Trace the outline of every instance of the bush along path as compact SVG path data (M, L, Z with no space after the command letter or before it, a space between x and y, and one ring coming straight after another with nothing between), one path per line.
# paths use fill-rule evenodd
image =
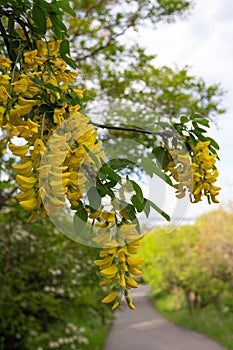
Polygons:
M133 312L123 307L115 313L116 317L106 342L104 350L140 350L144 349L149 350L222 350L225 349L217 343L209 339L205 336L191 331L180 328L164 318L153 309L146 297L149 290L148 286L141 286L139 290L136 290L132 292L137 309Z

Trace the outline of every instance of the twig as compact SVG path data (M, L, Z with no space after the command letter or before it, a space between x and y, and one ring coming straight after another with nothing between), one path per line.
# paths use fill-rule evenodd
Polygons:
M151 131L138 128L133 128L118 126L120 127L110 125L106 125L97 123L91 123L95 126L104 129L108 129L113 130L135 132L144 134L157 135L163 137L171 137L173 134L173 132L168 130L164 131Z

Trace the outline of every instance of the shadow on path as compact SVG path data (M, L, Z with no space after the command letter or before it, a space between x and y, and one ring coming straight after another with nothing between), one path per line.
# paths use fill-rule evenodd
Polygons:
M104 350L221 350L225 349L214 341L210 340L205 336L179 327L162 317L150 304L146 297L150 287L144 286L140 286L138 289L131 292L136 307L135 311L128 309L126 306L119 310L115 314L115 319L106 342Z

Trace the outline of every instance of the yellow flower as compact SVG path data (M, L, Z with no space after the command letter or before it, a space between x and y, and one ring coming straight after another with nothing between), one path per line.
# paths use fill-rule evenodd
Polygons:
M36 43L38 51L38 54L41 56L47 56L48 52L47 45L45 41L41 40L37 40Z
M31 161L27 161L27 162L19 164L14 165L13 168L18 174L26 176L30 176L32 167L32 163Z
M31 98L32 98L36 95L40 93L40 89L37 87L33 85L29 86L28 87L23 93L23 96L30 99Z
M32 152L32 154L38 154L42 156L43 156L44 153L46 148L45 145L42 140L38 139L36 139L36 141L34 143L34 148Z
M29 113L32 109L32 105L26 105L22 106L18 104L16 104L13 109L10 110L10 116L13 118L20 117L25 115Z
M129 308L133 310L137 309L136 308L135 305L131 302L129 303L128 304Z
M1 85L0 88L0 101L4 103L7 103L8 99L12 97L8 94L8 93L4 86Z
M64 116L65 112L66 112L64 107L60 108L56 108L54 109L54 113L53 117L54 123L59 124L61 124L64 120Z
M83 94L85 90L86 89L73 89L73 91L78 98L81 99L83 98Z
M116 301L112 307L113 312L120 304L120 301Z
M52 40L48 42L48 47L49 53L51 56L56 55L58 51L60 46L61 40Z
M34 122L29 118L28 117L27 122L28 126L31 132L34 133L38 133L38 131L40 127L40 125Z
M31 65L35 64L35 58L37 57L38 51L39 50L32 50L34 51L30 51L24 52L24 62L29 65Z
M25 156L28 151L29 147L29 144L26 144L21 146L15 145L11 143L10 142L9 146L8 146L12 153L17 156Z
M0 126L2 126L3 117L5 112L5 108L2 106L0 106Z
M34 189L30 189L26 191L25 192L16 194L16 199L19 201L23 201L31 199L33 196L34 198L35 193Z
M115 301L116 295L117 297L117 292L115 291L111 291L102 301L102 303L111 303L114 299Z
M23 78L17 81L12 84L14 87L14 92L19 93L25 92L28 88L28 83L27 79Z
M128 264L133 267L139 267L141 265L144 260L143 258L135 258L129 257L127 260Z
M102 214L103 219L108 222L111 223L111 222L115 222L116 218L115 212L113 212L103 211Z
M69 71L68 74L69 83L74 84L76 77L81 73L79 72L75 72ZM85 89L81 90L79 91L85 91Z
M69 106L69 112L71 115L77 112L78 112L78 110L82 107L78 104L74 106Z
M7 70L11 68L11 63L13 62L9 59L3 56L0 56L0 65L2 68L2 70Z
M22 96L19 96L18 101L19 105L23 106L28 105L29 105L33 106L38 104L41 103L37 100L24 99Z
M34 197L28 200L22 201L19 202L20 206L26 210L30 210L37 209L40 205L40 200L38 198Z
M118 273L118 269L116 265L114 264L111 265L111 266L100 271L102 272L100 273L103 277L104 276L108 278L112 278L116 276L115 275Z
M9 86L10 79L11 79L9 75L7 74L0 74L0 85L5 86L3 87L8 88Z

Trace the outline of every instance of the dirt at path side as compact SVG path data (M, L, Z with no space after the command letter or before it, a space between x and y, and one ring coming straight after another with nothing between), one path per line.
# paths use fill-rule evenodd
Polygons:
M162 317L150 304L146 297L149 290L148 286L140 286L139 288L131 293L137 309L133 311L125 307L123 310L120 310L115 313L116 318L110 332L105 345L104 350L224 350L224 348L217 343L209 339L205 336L179 327Z

